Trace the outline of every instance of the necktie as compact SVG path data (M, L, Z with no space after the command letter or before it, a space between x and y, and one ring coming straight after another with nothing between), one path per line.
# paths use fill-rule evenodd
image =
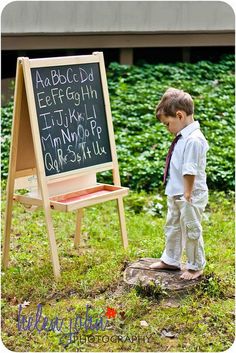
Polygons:
M170 164L170 162L174 148L176 144L181 136L181 134L180 134L176 136L174 140L173 140L168 152L166 159L165 167L164 171L164 175L163 179L164 185L166 184L167 180L168 173Z

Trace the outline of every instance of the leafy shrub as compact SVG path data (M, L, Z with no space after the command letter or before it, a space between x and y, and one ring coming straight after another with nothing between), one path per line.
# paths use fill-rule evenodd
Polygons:
M115 63L111 64L108 71L109 88L119 162L122 184L137 190L144 189L148 191L159 187L162 183L162 178L166 155L172 138L164 126L157 121L154 113L156 105L167 88L171 86L185 90L191 94L195 102L195 119L200 122L201 128L209 143L208 162L207 168L208 184L210 188L223 190L234 189L234 71L234 56L226 56L218 63L213 63L206 61L201 61L195 64L181 63L162 65L144 65L140 67L119 65Z
M144 211L153 216L157 216L162 217L166 214L166 198L163 198L161 195L157 194L148 202L147 206L144 207Z
M147 197L146 198L146 193L143 191L139 192L141 193L136 193L131 191L126 199L126 206L127 208L130 212L134 212L136 214L141 213L144 209Z
M219 297L223 298L227 295L227 291L228 287L227 282L217 276L213 273L209 273L208 275L205 275L201 283L200 284L200 288L199 295L203 295L204 293L211 297L215 298L219 298Z
M13 107L13 100L11 100L7 106L1 109L1 160L1 165L2 167L1 172L2 178L6 178L8 173L9 154L10 150L11 130L12 125Z
M234 189L234 60L234 56L227 55L218 63L212 63L208 61L201 61L195 64L184 63L151 65L147 64L140 66L129 66L113 63L109 66L107 74L119 164L122 184L136 190L143 190L150 191L162 185L163 169L167 152L172 138L164 126L156 120L154 112L157 103L166 89L171 86L185 90L193 96L195 103L195 118L201 123L201 128L209 143L208 161L207 170L209 188L223 190ZM11 101L7 107L2 108L2 177L7 177L10 134L13 105ZM105 172L99 180L107 182L111 180L111 173Z

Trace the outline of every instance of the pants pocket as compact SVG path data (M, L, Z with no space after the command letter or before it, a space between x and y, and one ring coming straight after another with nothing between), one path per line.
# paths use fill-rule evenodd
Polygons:
M197 207L193 204L186 201L183 207L182 213L184 225L186 232L186 236L188 239L195 240L199 239L202 233L201 218L202 210Z
M199 239L202 232L202 229L201 224L195 221L191 221L186 223L186 235L189 239L194 240L195 240Z

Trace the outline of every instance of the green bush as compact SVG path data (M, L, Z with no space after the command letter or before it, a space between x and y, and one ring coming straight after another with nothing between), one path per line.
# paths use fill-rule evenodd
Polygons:
M108 73L109 88L119 162L122 184L138 190L144 189L148 191L159 187L162 183L163 170L167 151L172 138L164 126L156 120L154 112L157 103L166 89L171 86L185 90L193 96L195 103L195 119L199 121L203 132L208 140L210 147L208 154L208 164L207 168L208 184L210 188L223 190L234 189L234 62L234 56L227 56L217 64L206 61L201 61L195 64L181 63L162 65L144 65L140 67L130 66L124 66L114 63L110 65Z
M9 153L10 151L11 130L12 125L13 107L13 98L6 107L2 108L1 109L1 174L2 178L6 178L8 174Z
M150 191L161 186L166 154L172 138L164 126L155 119L155 107L165 90L170 86L186 90L193 96L195 103L195 119L199 121L210 146L207 169L209 188L223 190L234 189L234 56L225 56L218 64L207 61L201 61L195 64L184 63L134 66L127 66L113 63L109 66L107 74L119 164L122 184L136 190L145 190ZM13 106L11 101L7 107L2 108L2 176L4 179L7 175L11 122ZM102 177L102 181L108 181L111 177L111 173L105 173Z

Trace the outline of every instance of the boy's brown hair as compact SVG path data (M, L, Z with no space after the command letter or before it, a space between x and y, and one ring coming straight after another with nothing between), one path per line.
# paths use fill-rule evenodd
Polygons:
M156 108L156 116L160 121L160 117L164 115L165 116L170 116L175 117L176 111L180 110L184 111L187 115L189 115L193 114L194 110L194 105L192 97L187 93L182 90L177 89L173 88L168 88L162 97Z

